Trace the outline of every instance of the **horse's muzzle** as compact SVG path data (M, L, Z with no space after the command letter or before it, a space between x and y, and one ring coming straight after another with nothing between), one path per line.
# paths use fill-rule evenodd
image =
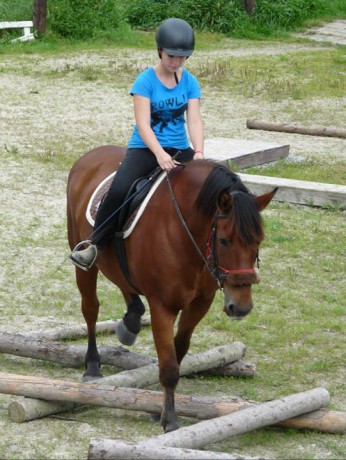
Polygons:
M224 312L232 319L241 319L250 313L253 307L253 304L251 292L251 285L240 286L238 286L224 289Z
M233 303L224 306L224 311L230 319L235 320L240 320L250 313L253 307L253 303L251 303L245 307L241 307Z

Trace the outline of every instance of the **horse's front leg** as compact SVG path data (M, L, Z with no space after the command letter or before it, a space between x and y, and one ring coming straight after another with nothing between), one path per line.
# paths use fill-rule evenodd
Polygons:
M86 370L83 376L83 381L91 380L102 377L102 373L100 371L100 357L97 349L96 338L96 325L99 309L99 302L96 291L97 285L98 268L95 265L92 269L86 272L76 267L76 282L81 295L81 302L82 312L87 325L88 335L88 342L87 351L85 357L85 366Z
M196 297L188 306L183 309L180 316L176 335L174 340L177 359L179 365L189 349L191 337L195 328L199 323L208 311L214 298L214 295L206 297L202 296Z
M154 306L149 301L151 309L151 322L153 335L159 363L159 378L164 394L163 409L161 415L161 423L165 433L179 429L175 410L174 397L175 389L179 380L179 366L176 355L174 344L174 323L177 315L167 312L162 304Z

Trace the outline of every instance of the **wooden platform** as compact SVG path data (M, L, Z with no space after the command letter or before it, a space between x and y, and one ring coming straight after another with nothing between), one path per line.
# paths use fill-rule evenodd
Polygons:
M288 157L289 151L289 145L284 145L276 143L223 138L212 138L205 140L205 157L229 164L231 168L233 164L238 168L242 169L267 163Z
M346 186L333 184L329 184L306 181L254 175L238 173L242 180L251 191L257 195L264 193L278 186L279 188L273 200L300 204L318 206L339 206L343 209L346 209Z

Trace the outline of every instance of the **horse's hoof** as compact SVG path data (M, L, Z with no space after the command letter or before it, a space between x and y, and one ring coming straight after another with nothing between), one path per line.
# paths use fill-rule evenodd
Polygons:
M136 339L137 335L128 330L123 320L120 320L116 327L116 334L119 340L123 345L127 345L129 346L134 344Z
M167 423L167 424L164 429L164 432L165 434L176 430L180 428L178 423L174 422L176 423Z
M156 422L160 422L161 416L160 414L151 414L150 417L151 421Z
M96 375L92 375L85 373L83 374L82 381L84 383L92 381L95 381L101 378L103 378L103 374L100 372Z

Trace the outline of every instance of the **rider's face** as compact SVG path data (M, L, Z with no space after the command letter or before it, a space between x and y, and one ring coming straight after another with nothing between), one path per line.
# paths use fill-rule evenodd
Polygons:
M186 60L186 57L173 56L169 55L166 51L162 50L161 55L161 57L162 63L167 70L171 72L176 72L179 68L183 66Z

